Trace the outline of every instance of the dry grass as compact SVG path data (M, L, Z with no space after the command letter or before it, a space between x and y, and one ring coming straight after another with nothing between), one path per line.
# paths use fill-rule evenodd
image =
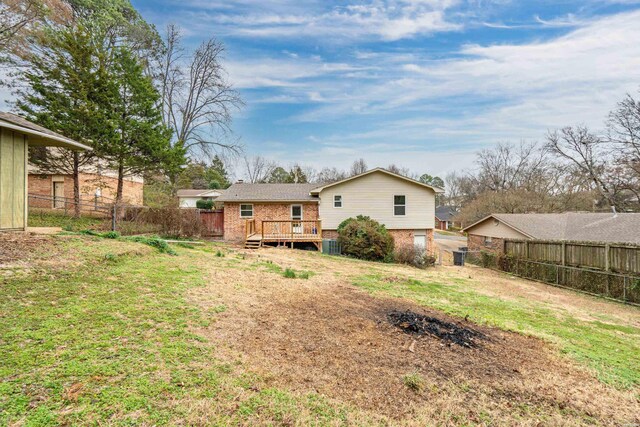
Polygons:
M422 425L429 424L458 425L464 421L472 424L493 423L504 425L579 425L591 423L610 425L639 421L640 406L633 392L617 390L601 383L588 371L562 357L541 340L484 326L474 326L491 338L479 348L471 349L447 346L435 338L423 338L414 343L414 339L386 323L386 313L395 309L410 309L451 321L461 321L434 310L427 310L410 301L371 295L351 286L353 278L376 271L390 277L422 275L442 277L460 274L445 268L423 272L415 269L324 257L297 251L266 249L255 253L239 252L232 265L203 263L201 267L209 271L209 286L193 289L190 300L207 311L224 304L229 309L216 316L217 321L197 331L220 347L221 357L231 363L239 362L250 373L256 374L255 387L276 387L289 389L301 394L313 392L398 424ZM265 260L282 268L303 268L317 273L308 280L287 280L275 272ZM424 380L420 391L407 387L404 380L409 372ZM485 280L496 282L491 276Z

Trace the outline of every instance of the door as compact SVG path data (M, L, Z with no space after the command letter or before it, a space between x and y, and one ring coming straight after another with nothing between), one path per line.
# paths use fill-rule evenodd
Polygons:
M54 208L61 209L65 207L64 192L64 182L53 182L53 190L54 204Z
M291 205L292 232L294 234L303 234L303 225L301 221L303 217L302 205Z
M26 141L23 134L17 133L5 128L0 128L0 229L23 229L26 225L25 199L26 187Z

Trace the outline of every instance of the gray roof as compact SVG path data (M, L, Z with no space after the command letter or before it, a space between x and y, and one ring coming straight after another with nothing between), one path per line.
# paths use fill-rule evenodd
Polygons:
M6 127L13 128L34 137L35 138L30 138L30 145L33 143L46 145L61 146L68 148L86 150L91 150L91 148L85 145L81 144L62 135L27 120L22 117L12 113L4 112L0 112L0 125L4 122Z
M317 201L318 198L310 195L310 191L318 186L318 184L274 184L260 183L256 184L244 183L236 183L227 189L217 200L224 202L265 202L288 201Z
M196 197L201 196L201 195L210 193L215 192L222 194L223 194L225 190L219 189L179 189L181 190L177 190L177 196L180 197Z
M494 214L466 228L465 231L480 223L492 217L534 239L549 240L584 241L640 244L640 213L588 213L571 212L555 214Z
M451 207L447 206L439 206L435 208L435 216L441 221L452 221L453 218L457 213L455 209Z

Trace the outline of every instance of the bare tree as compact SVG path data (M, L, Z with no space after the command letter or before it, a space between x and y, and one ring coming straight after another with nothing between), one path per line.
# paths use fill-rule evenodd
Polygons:
M576 127L566 127L558 131L549 132L546 145L550 151L573 164L577 171L585 175L593 184L599 195L611 206L620 207L620 203L616 200L616 196L609 184L607 177L607 158L605 142L602 138L589 131L589 129L583 126Z
M345 179L349 175L342 170L340 170L335 167L329 168L325 166L317 175L315 181L319 183L330 183L338 181Z
M366 161L362 158L359 159L354 161L351 167L350 172L350 176L353 176L361 174L367 171L368 167Z
M243 159L245 167L245 174L249 183L260 183L267 182L273 171L276 169L277 165L273 162L261 156L256 156L252 157L244 156Z
M233 138L231 128L232 112L239 109L243 103L238 93L226 79L226 72L222 64L222 56L225 48L222 43L213 38L204 42L191 54L186 53L181 44L180 30L175 25L168 25L165 39L165 50L159 61L158 67L159 71L158 84L162 97L163 121L174 133L173 144L185 149L192 157L203 155L211 156L218 151L231 151L239 154L241 148L237 140Z
M393 173L406 177L417 180L419 178L417 174L411 172L409 168L405 167L402 167L395 164L390 164L387 168L387 170Z

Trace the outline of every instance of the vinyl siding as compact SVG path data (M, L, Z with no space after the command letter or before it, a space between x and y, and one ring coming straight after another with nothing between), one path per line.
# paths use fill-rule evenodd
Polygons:
M5 128L0 128L0 229L24 229L26 220L25 205L26 179L26 139L24 135Z
M323 229L335 230L343 220L360 215L366 215L382 223L389 229L434 229L435 215L435 191L382 172L375 172L323 190L320 194L320 217ZM404 195L406 199L406 216L394 216L394 195ZM333 208L334 195L342 195L342 208Z
M471 228L467 231L469 235L489 236L490 237L506 239L528 239L528 237L507 225L501 222L495 223L494 218L489 218L484 221Z

